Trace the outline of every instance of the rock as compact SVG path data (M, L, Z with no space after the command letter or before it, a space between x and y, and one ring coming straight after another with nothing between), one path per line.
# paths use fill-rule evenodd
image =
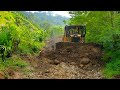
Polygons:
M57 60L54 60L54 65L57 65L61 63Z
M41 57L45 56L44 53L45 55L45 50L43 48L39 53L40 58Z
M92 48L92 51L96 53L98 52L97 48Z
M51 73L49 72L51 71L47 70L43 73Z
M95 63L92 62L92 66L96 67L95 66Z
M73 53L73 54L69 56L71 57L78 57L80 55L77 53Z
M75 62L71 62L70 65L76 65L76 63Z
M93 65L93 67L96 67L96 65Z
M61 63L57 60L55 60L48 63L55 65L57 65Z
M90 63L85 66L85 67L87 70L91 70L92 68L92 64Z
M67 52L72 52L72 48L67 48L67 50L66 48Z
M11 69L10 69L7 71L9 76L11 76L15 75L15 71L14 71Z
M80 67L83 67L85 65L81 64L80 63Z
M20 73L16 72L14 72L13 79L20 79Z
M80 62L81 64L86 65L89 63L90 63L90 59L88 58L82 58Z
M61 67L65 69L69 68L67 64L63 62L61 62L60 64L60 68Z
M85 56L88 56L89 54L90 53L85 53Z
M4 79L5 77L4 78L4 73L0 71L0 79Z

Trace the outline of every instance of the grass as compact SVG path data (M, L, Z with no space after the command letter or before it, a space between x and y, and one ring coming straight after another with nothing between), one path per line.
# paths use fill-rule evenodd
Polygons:
M13 68L11 69L15 70L19 69L17 68L22 69L28 66L29 64L16 55L13 55L11 58L7 58L5 62L4 63L0 57L0 71L4 71L9 68Z
M3 72L4 72L4 77L6 78L10 78L9 72L12 72L7 70L10 70L21 73L24 75L26 74L27 76L31 71L27 68L31 65L29 63L24 60L21 59L20 56L16 55L14 55L10 58L6 58L6 60L4 63L0 57L0 71ZM22 77L21 76L21 78L22 78Z
M110 62L106 63L106 66L103 71L103 75L106 77L104 78L111 79L115 76L118 75L120 75L120 60L119 59L115 59L117 60L114 60Z
M103 70L103 74L106 79L111 79L115 77L113 76L120 75L120 50L115 48L112 49L107 50L107 48L105 52L105 53L102 59L105 63L106 61L106 64Z
M30 63L24 60L18 55L13 55L11 58L7 58L5 62L4 63L0 57L0 71L4 72L4 76L5 78L9 78L12 76L9 75L9 71L7 70L10 70L21 73L23 76L19 76L22 78L30 78L27 76L30 76L33 72L34 74L34 70L35 71L33 67L31 67Z

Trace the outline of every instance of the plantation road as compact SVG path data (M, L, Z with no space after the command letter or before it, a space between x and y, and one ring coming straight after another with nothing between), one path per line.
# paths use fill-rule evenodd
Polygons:
M62 36L61 36L54 38L54 40L52 39L49 40L49 43L47 40L47 45L48 47L42 51L38 57L32 57L34 56L28 57L26 57L26 61L28 58L31 63L33 70L32 74L26 75L25 74L24 78L43 79L102 79L104 78L102 74L102 70L104 66L104 62L101 61L102 53L101 47L100 45L91 43L87 44L82 44L76 43L76 45L74 44L65 44L59 48L54 49L56 50L51 49L53 45L54 44L57 42L59 42L62 40ZM54 41L55 43L53 43Z

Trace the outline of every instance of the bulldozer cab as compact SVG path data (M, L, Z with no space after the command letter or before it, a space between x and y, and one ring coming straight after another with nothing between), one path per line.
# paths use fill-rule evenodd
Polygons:
M78 25L67 26L66 24L65 28L63 40L63 42L79 42L84 43L85 41L86 27L86 26L79 25L77 26Z

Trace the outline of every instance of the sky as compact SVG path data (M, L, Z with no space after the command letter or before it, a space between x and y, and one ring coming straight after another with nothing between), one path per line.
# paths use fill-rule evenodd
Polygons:
M63 16L70 17L70 14L69 16L68 11L53 11L54 14L62 15Z
M62 16L69 17L70 19L70 14L69 16L68 11L52 11L54 14L55 16L57 14ZM37 11L30 11L34 13L35 12ZM46 12L47 12L47 11L46 10Z

